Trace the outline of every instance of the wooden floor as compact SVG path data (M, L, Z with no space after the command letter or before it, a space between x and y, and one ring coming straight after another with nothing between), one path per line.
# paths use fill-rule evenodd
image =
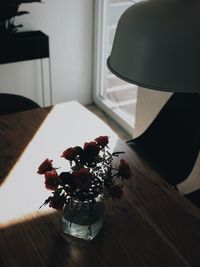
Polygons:
M127 140L131 138L130 135L129 135L119 126L109 117L108 116L106 113L99 109L96 105L92 104L93 105L87 105L86 108L92 112L105 122L106 124L110 126L110 127L121 139L122 140Z

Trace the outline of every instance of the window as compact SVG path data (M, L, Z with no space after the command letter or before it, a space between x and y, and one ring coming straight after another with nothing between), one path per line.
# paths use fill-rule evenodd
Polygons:
M131 84L121 80L111 73L108 69L106 65L106 61L110 53L118 21L121 15L125 10L136 2L132 0L96 0L95 5L95 60L94 64L95 68L94 83L95 90L94 95L94 100L96 104L102 108L106 112L132 136L135 122L135 116L137 96L137 86Z

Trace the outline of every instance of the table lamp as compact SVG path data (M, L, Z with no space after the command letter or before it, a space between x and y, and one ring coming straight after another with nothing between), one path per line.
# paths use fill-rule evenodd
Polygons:
M140 136L127 142L148 162L149 162L154 169L159 172L168 183L175 186L186 180L194 167L199 154L200 142L200 34L200 1L196 0L191 1L185 0L144 0L132 5L123 13L118 23L110 56L107 61L107 65L111 72L120 78L126 81L146 88L163 91L174 92L171 97L151 124ZM200 204L200 189L199 191L199 206Z

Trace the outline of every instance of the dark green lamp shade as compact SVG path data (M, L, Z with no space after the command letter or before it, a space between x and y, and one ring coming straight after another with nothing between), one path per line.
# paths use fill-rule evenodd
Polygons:
M118 77L131 83L139 85L143 87L166 91L177 92L200 92L200 0L146 0L133 5L124 12L120 19L117 27L111 54L107 62L108 68Z

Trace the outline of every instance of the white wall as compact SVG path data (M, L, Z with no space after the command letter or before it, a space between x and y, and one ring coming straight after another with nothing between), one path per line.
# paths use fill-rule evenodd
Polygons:
M21 10L25 10L30 12L30 14L18 17L15 22L24 24L23 31L30 30L40 30L47 34L50 38L51 69L52 73L53 103L57 103L72 100L77 100L83 104L87 104L91 102L92 88L92 64L93 42L93 0L44 0L44 3L37 3L21 5ZM0 91L12 92L24 94L36 100L41 99L41 88L40 61L34 61L15 63L0 65Z

